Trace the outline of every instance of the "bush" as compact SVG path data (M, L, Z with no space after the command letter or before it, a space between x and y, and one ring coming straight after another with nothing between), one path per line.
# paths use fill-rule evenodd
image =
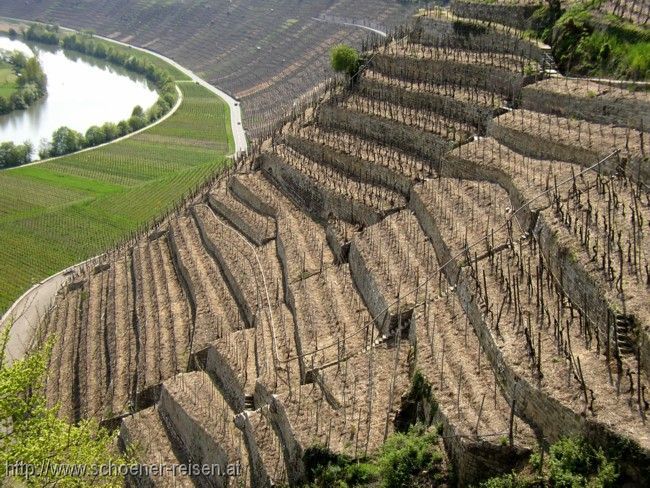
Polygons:
M365 460L353 460L351 457L334 453L324 446L316 445L307 449L303 456L307 479L313 487L325 488L336 487L360 486L379 480L379 470L377 466Z
M543 41L552 45L552 50L555 60L562 71L577 74L602 76L613 76L635 79L650 79L650 31L612 16L604 17L593 9L599 2L577 2L564 12L560 7L544 6L540 7L531 18L532 28Z
M0 437L0 476L4 481L3 486L122 486L123 481L115 472L108 476L94 476L88 468L88 476L75 476L71 473L52 470L23 478L26 474L12 472L12 466L20 464L34 466L78 465L90 466L104 464L123 465L131 462L131 456L121 456L116 449L116 434L112 434L92 420L83 420L73 425L60 418L56 408L48 408L43 392L48 360L51 350L51 343L33 351L24 358L13 362L9 367L4 360L9 328L0 333L0 413L0 423L3 427L3 433Z
M604 488L614 486L618 478L618 465L615 459L608 458L600 448L595 448L582 438L563 438L550 447L546 462L542 466L541 455L538 451L532 455L529 462L529 467L520 473L512 473L493 478L481 484L482 488L529 488L543 486L574 488L588 487L597 488Z
M383 486L387 488L410 486L412 478L419 476L425 476L430 479L434 479L439 470L442 460L442 456L437 448L437 434L433 432L427 432L422 425L415 425L406 433L396 433L390 436L382 447L380 456L378 460L378 464Z
M33 148L32 144L28 141L23 144L16 145L12 142L7 142L0 144L0 168L7 168L22 165L31 162L31 155Z
M334 47L331 52L331 67L337 72L342 72L346 73L350 76L353 76L358 70L360 66L360 59L358 51L350 46L341 44Z

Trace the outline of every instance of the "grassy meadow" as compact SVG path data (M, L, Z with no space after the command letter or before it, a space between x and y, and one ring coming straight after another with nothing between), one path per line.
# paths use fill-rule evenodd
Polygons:
M17 79L14 73L12 65L4 61L0 60L0 96L8 99L17 89Z
M216 170L228 163L227 155L234 151L228 106L218 97L193 82L181 81L177 84L183 92L183 101L176 113L158 125L128 139L93 150L33 165L0 172L0 313L6 310L15 299L33 284L71 265L103 252L164 212Z

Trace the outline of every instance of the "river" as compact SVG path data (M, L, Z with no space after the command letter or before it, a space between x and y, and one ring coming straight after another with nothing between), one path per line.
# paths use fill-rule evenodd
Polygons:
M22 42L4 37L0 37L0 49L9 51L18 50L31 55L36 54L48 79L46 96L32 105L27 110L15 111L0 117L0 142L12 141L19 144L29 140L34 146L34 158L38 157L38 148L43 140L50 140L53 132L61 126L66 126L83 133L92 125L101 125L106 122L117 122L129 118L134 107L139 104L145 110L154 104L158 97L154 87L145 77L92 57L40 44Z

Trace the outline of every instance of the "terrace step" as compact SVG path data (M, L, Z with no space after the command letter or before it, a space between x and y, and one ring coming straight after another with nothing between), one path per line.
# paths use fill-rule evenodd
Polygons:
M261 304L260 290L264 289L259 267L253 246L240 234L235 229L218 218L210 207L206 205L195 205L191 210L195 221L200 231L203 243L210 254L217 262L225 280L239 308L243 320L247 327L254 327L256 318Z
M403 335L408 336L414 309L424 298L424 288L420 289L419 283L425 280L426 276L435 269L435 255L431 252L420 254L419 249L426 250L427 239L410 211L402 211L387 218L375 225L367 228L352 240L350 250L350 270L356 286L372 314L379 334L392 338L400 328Z
M169 241L178 275L182 277L193 307L194 325L192 340L192 350L196 351L230 331L243 328L244 324L236 303L222 275L218 265L203 244L200 231L191 216L183 215L171 221L170 226Z
M543 57L545 52L538 42L526 39L514 32L503 32L489 27L485 24L468 19L461 19L454 17L446 17L440 16L436 17L435 13L431 16L418 18L415 28L409 35L411 42L417 43L428 46L445 47L452 49L483 52L492 52L512 54L540 61Z
M453 146L452 142L418 127L408 126L396 121L383 117L363 113L332 104L323 104L318 109L316 118L319 126L325 129L333 131L344 131L369 141L373 141L386 146L399 147L400 151L429 161L428 167L437 168L444 154L448 152Z
M283 449L277 434L264 413L265 408L260 408L262 409L247 411L239 416L241 418L245 417L250 426L248 430L254 434L254 441L259 451L262 463L272 485L280 485L287 484L288 479L287 474L287 468L284 457Z
M254 405L254 395L250 394L248 394L244 396L244 410L250 411L255 410Z
M227 486L231 483L247 479L255 469L258 474L261 466L251 465L249 461L255 461L255 452L248 451L242 431L235 426L234 413L207 374L199 371L179 375L163 383L159 402L160 415L172 439L176 440L181 450L192 463L207 466L219 466L220 470L201 475L201 479L206 485Z
M503 100L493 93L478 89L471 89L460 87L409 81L398 78L393 78L371 71L358 83L357 92L364 97L384 100L405 108L426 110L444 117L449 120L459 122L465 126L471 126L477 133L484 134L489 120L493 117L503 112Z
M506 54L462 52L451 50L428 48L424 46L411 45L390 47L384 52L376 54L372 61L372 69L387 76L418 82L453 85L476 88L494 93L511 101L517 99L523 86L535 79L524 75L524 67L530 63L529 59Z
M477 131L477 124L467 123L456 119L462 118L458 113L455 118L440 114L435 106L433 111L423 103L408 104L398 96L396 102L389 97L373 98L354 94L340 103L342 107L353 112L389 120L419 130L436 135L440 139L453 145L465 142L471 138Z
M400 193L407 197L413 182L410 178L379 165L369 164L367 160L339 152L328 146L314 142L306 138L290 134L286 134L284 140L286 145L304 156L348 175L352 179L362 180L373 184L383 186L389 189Z
M563 117L579 119L601 124L610 124L638 129L645 127L646 132L650 126L650 94L643 91L637 91L631 92L622 87L585 80L574 80L556 77L551 77L527 86L522 90L522 108L529 110Z
M187 475L180 469L184 462L179 454L177 446L170 440L156 407L151 407L122 419L120 430L120 441L123 447L137 446L138 460L141 466L164 466L165 471L161 473L148 473L143 469L141 473L131 477L130 481L136 486L187 487L195 487L195 481Z
M502 144L521 154L540 159L565 161L586 167L596 164L616 150L620 151L619 156L612 157L598 166L597 170L605 174L625 173L630 179L646 184L650 181L650 171L643 162L642 146L643 136L640 131L554 116L521 109L511 111L492 120L488 128L488 134L496 139Z
M455 204L454 197L469 183L450 179L447 184L436 185L436 198L427 200L418 194L412 196L411 204L434 246L441 262L447 263L444 270L483 347L500 384L504 386L504 395L511 401L513 395L522 395L527 401L514 412L549 439L557 439L566 434L566 423L561 428L550 418L567 418L578 432L585 423L604 416L618 419L607 424L622 436L631 436L646 444L648 436L640 431L642 422L635 405L623 407L617 400L616 386L606 380L611 372L600 345L600 354L594 354L596 349L594 324L589 323L580 312L572 317L568 311L570 302L551 277L536 240L523 237L513 242L508 251L502 251L487 259L466 261L455 250L461 242L478 242L481 235L491 238L492 230L470 225L465 212ZM572 331L570 344L566 343L558 351L557 338L553 330L560 322ZM490 224L496 233L506 219L505 215L500 219L491 219ZM579 360L562 365L562 357L568 353ZM448 216L452 208L455 214L445 222L437 216L445 214L445 208ZM575 379L582 390L582 398L576 394ZM590 389L593 396L599 403L589 402ZM571 377L573 387L561 378ZM508 198L504 191L500 189L501 198ZM516 392L512 386L518 381ZM549 290L546 283L554 284Z
M225 219L255 245L260 246L275 238L275 223L273 219L259 214L240 201L230 192L224 187L219 190L211 192L208 196L208 203L212 209Z
M317 220L325 222L332 216L350 222L368 225L378 221L385 215L406 204L404 197L390 190L375 186L370 183L349 180L344 174L322 165L318 162L306 157L283 145L274 147L274 154L264 154L261 159L261 167L296 203L309 211Z

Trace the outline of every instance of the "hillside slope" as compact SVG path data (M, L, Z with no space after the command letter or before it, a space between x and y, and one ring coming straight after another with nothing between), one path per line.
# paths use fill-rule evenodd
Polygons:
M76 29L91 29L101 35L157 51L177 61L211 83L243 101L244 125L250 136L256 136L289 109L295 100L329 76L327 51L335 44L343 42L357 45L370 34L368 30L339 24L345 22L370 25L384 30L406 21L414 8L393 0L311 0L307 2L298 0L233 0L196 1L182 0L28 0L17 2L13 0L0 0L0 15L56 23Z
M61 414L73 419L94 415L119 428L123 444L142 444L144 430L162 432L141 453L143 464L162 458L183 462L242 461L249 486L268 486L272 481L297 485L305 479L304 451L315 444L356 457L377 452L387 435L416 420L438 424L460 485L515 468L538 442L552 442L565 435L578 435L621 456L627 479L647 481L650 452L646 390L650 365L648 333L650 248L644 228L650 220L648 161L638 118L649 114L649 95L543 76L539 46L516 35L475 22L454 22L431 13L406 38L380 45L355 86L329 85L323 95L231 171L220 176L159 227L78 273L63 289L43 325L40 338L56 335L47 388L48 401L61 403ZM409 381L417 370L428 387L411 390ZM185 483L217 481L198 477Z

